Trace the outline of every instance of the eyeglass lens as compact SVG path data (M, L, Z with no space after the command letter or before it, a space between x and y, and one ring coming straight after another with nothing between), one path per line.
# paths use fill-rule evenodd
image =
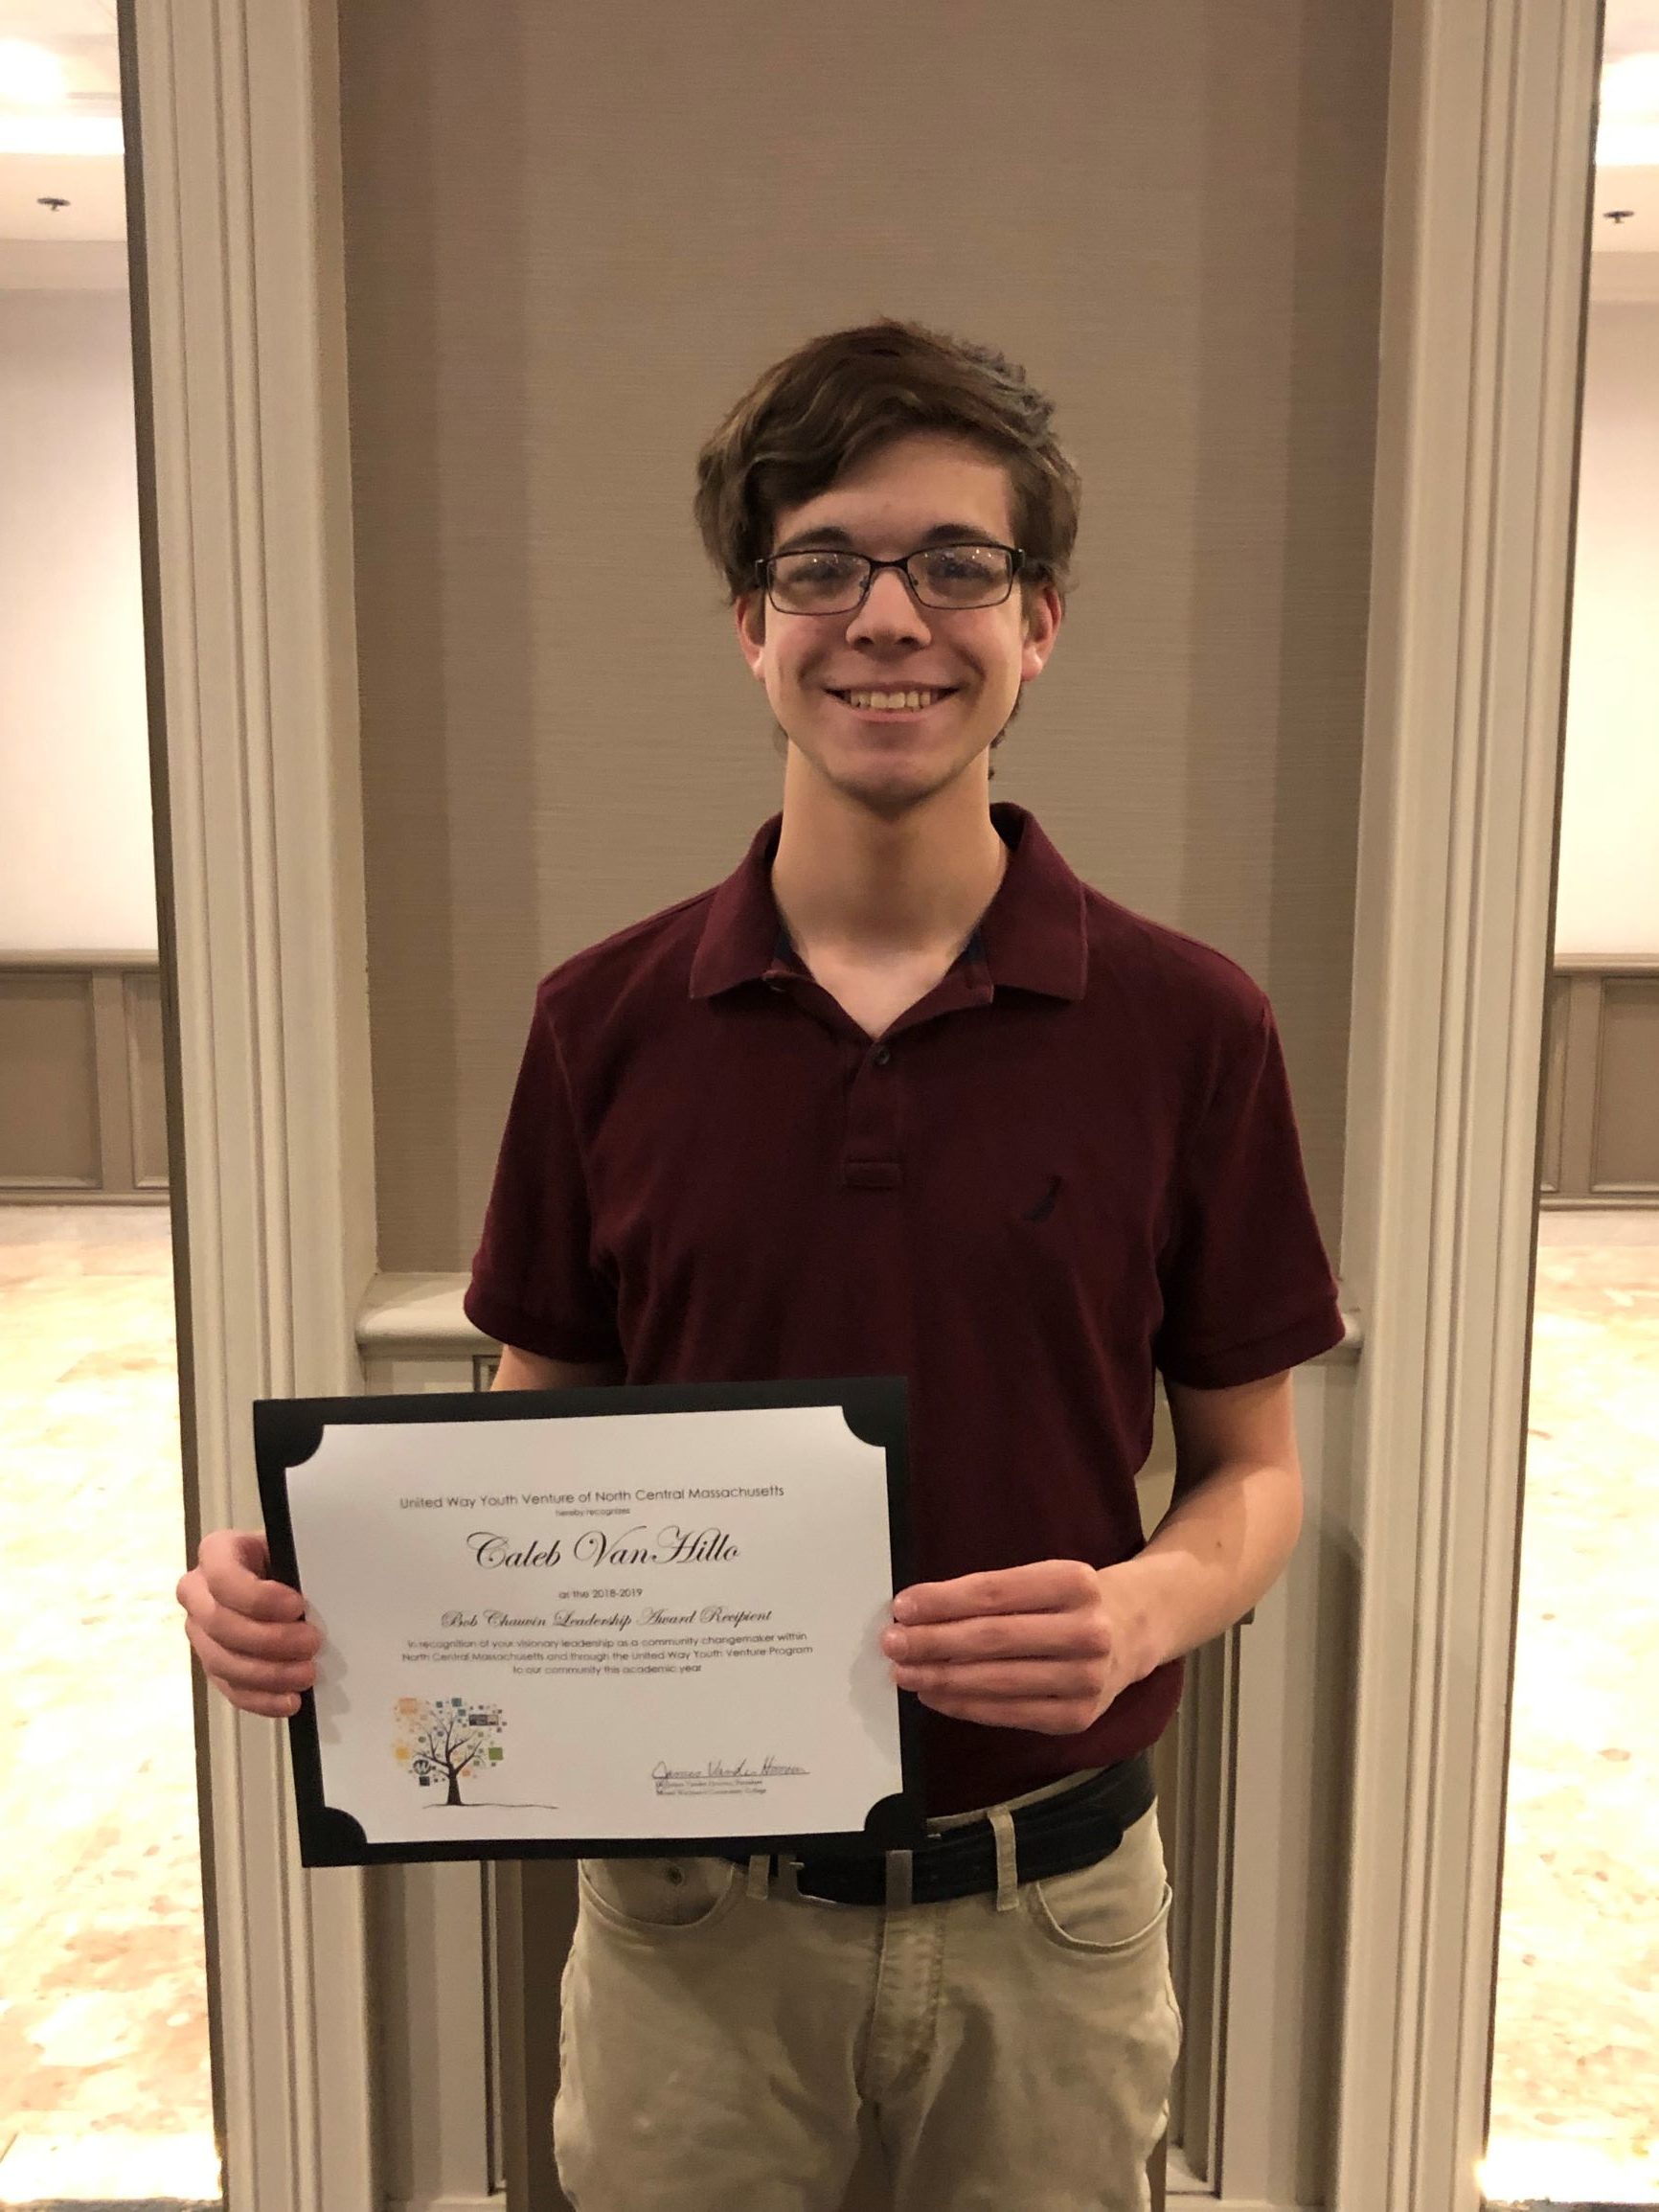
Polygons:
M990 545L966 544L928 548L910 555L904 566L920 603L941 609L961 609L994 604L1007 597L1011 587L1012 560L1006 549ZM852 610L863 597L873 565L868 556L832 549L809 549L774 558L769 564L771 597L785 611L829 613Z

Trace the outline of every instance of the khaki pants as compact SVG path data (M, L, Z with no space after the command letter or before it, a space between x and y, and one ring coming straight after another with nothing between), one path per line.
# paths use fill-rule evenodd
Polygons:
M857 2156L861 2111L886 2153L893 2212L1145 2212L1148 2159L1163 2130L1180 2029L1169 1971L1166 1927L1170 1899L1154 1808L1128 1830L1117 1851L1090 1868L1015 1886L1005 1847L1003 1893L884 1908L837 1904L790 1893L788 1882L713 1858L582 1861L579 1924L562 1985L561 2082L554 2116L559 2181L577 2212L835 2212Z

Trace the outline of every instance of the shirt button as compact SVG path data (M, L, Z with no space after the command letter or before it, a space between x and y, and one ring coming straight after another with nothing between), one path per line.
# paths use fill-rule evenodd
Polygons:
M875 1066L884 1067L890 1062L892 1056L891 1049L885 1045L879 1045L873 1055Z

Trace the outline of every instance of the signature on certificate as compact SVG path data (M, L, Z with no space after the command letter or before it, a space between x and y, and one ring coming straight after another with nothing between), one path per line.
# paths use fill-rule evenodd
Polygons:
M732 1764L715 1757L699 1767L676 1768L659 1760L650 1771L658 1795L757 1793L772 1779L806 1777L810 1771L767 1752L758 1763L745 1757Z

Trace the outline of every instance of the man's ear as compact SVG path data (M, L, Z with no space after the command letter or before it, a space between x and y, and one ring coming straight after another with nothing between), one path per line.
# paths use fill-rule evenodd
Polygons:
M1053 584L1045 582L1026 601L1023 623L1022 681L1031 680L1040 673L1052 650L1063 615L1063 604Z
M761 658L764 643L766 600L763 593L758 591L742 594L733 604L739 645L751 673L759 679L761 675Z

